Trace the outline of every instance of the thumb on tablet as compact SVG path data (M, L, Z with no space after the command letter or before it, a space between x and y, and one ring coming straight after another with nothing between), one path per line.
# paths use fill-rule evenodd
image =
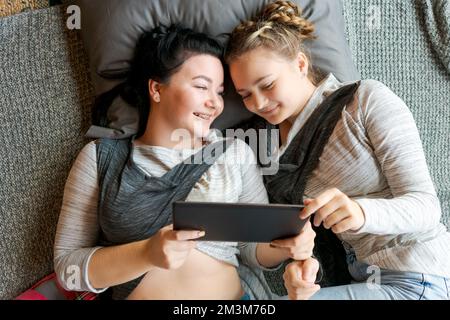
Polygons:
M175 239L181 241L197 239L202 237L205 235L205 231L193 230L178 230L180 231L175 231Z

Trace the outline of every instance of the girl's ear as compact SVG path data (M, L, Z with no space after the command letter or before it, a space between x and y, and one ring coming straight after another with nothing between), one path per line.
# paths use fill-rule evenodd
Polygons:
M297 55L297 60L299 68L300 71L303 77L304 77L308 76L309 62L309 61L307 57L303 52L299 52L298 57Z
M151 100L155 102L155 103L159 103L160 101L160 91L161 87L160 83L152 79L150 79L148 83L149 90L149 94L151 98Z

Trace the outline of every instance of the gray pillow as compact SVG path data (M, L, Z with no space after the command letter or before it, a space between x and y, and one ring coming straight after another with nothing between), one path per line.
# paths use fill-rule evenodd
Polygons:
M137 39L142 32L149 30L160 24L168 25L175 23L219 37L225 41L223 34L231 32L237 24L254 16L271 0L135 0L131 1L115 0L76 0L81 9L81 29L83 41L88 54L95 91L97 95L109 90L123 78L127 71ZM331 72L341 81L359 80L359 75L353 63L350 50L345 37L344 22L340 0L294 0L303 10L304 16L315 23L317 39L306 43L314 66L325 74ZM137 114L133 108L118 99L108 111L110 122L109 127L115 130L92 127L87 134L92 137L105 136L122 138L133 134L137 128ZM224 113L216 120L213 126L221 129L234 125L250 116L243 105L241 100L234 91L231 81L227 79Z

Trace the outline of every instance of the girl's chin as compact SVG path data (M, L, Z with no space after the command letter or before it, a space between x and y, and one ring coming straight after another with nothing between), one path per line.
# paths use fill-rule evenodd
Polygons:
M263 117L266 121L273 125L277 125L283 122L282 116L281 107L279 107L274 110L273 111L266 114L259 114L259 116Z
M263 117L267 122L273 125L277 125L283 122L283 119L279 116L271 116L267 117Z
M199 128L198 127L193 129L191 132L192 132L195 138L204 138L208 136L210 132L211 128L211 126L209 125L205 125Z

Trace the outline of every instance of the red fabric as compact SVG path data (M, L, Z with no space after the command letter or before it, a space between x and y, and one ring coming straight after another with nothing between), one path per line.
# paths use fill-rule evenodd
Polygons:
M16 298L15 300L49 300L44 296L42 295L38 292L31 289L26 291L17 297Z
M77 292L79 291L68 291L61 287L56 278L56 274L52 273L42 279L32 287L15 298L15 300L51 300L58 299L55 297L48 297L37 291L40 286L49 282L53 282L56 287L61 294L68 300L94 300L97 298L97 294L91 292L85 291Z

